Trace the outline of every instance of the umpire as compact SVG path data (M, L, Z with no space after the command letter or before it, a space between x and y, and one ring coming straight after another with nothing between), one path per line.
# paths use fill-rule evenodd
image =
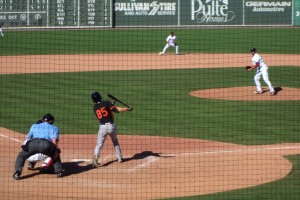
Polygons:
M53 165L58 178L63 177L63 170L61 161L60 156L60 151L58 147L57 147L59 139L59 131L57 127L53 125L54 121L54 117L49 113L44 115L42 119L43 123L37 124L33 124L30 129L27 136L28 142L22 146L22 151L18 155L16 159L15 167L15 171L12 177L16 180L19 180L21 175L24 164L27 158L37 153L41 153L47 155L53 159Z

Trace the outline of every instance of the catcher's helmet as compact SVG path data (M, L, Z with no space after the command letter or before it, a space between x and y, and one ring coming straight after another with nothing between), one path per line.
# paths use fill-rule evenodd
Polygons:
M53 124L54 122L54 117L49 113L48 113L44 115L42 119L42 121L47 122L50 124Z
M102 98L103 97L99 94L101 93L99 93L95 91L95 93L94 91L91 95L91 97L94 103L101 102Z

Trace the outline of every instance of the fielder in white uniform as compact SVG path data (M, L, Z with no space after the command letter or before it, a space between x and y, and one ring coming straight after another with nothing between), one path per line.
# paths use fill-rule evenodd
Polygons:
M2 22L0 24L0 34L3 38L4 35L2 30L2 26L5 24Z
M170 32L170 34L166 39L166 44L162 52L158 53L161 55L165 55L164 54L169 47L171 46L175 48L176 50L176 55L179 55L179 47L176 43L176 37L174 33L175 32Z
M256 85L256 91L253 93L258 94L262 94L263 92L261 86L260 79L262 75L264 82L268 85L270 93L271 96L276 94L276 93L269 79L268 70L268 66L263 62L262 57L255 51L257 51L256 48L252 48L250 51L252 55L252 63L253 65L247 70L250 71L255 68L257 69L256 73L254 77L254 81Z

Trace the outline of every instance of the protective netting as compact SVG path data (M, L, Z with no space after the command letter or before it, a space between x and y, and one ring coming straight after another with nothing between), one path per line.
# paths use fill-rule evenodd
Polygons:
M1 161L0 166L0 199L229 199L299 199L300 149L299 122L300 108L300 67L300 28L300 1L216 0L193 0L189 1L173 0L156 1L136 0L76 0L72 1L60 0L0 0L0 67L0 148ZM61 149L61 154L57 153L57 148Z

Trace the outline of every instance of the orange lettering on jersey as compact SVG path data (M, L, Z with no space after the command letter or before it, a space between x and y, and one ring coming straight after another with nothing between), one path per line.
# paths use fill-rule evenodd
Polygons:
M106 107L102 107L98 110L96 110L97 117L98 119L102 119L102 117L104 117L108 116L108 111L104 108Z

